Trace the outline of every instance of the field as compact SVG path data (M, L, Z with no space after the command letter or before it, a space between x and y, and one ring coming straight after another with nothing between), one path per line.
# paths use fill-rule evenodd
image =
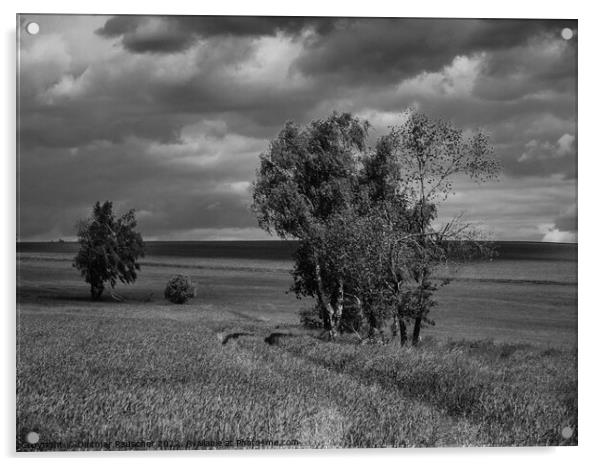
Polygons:
M118 303L107 294L101 302L89 302L87 287L70 264L76 245L67 243L18 244L17 387L17 449L68 449L195 448L534 445L573 445L577 443L577 276L576 245L502 244L497 261L465 265L441 292L440 304L432 314L438 325L424 329L425 339L418 348L400 348L395 342L388 345L357 345L350 336L335 343L322 341L298 327L298 309L311 304L288 294L291 244L261 243L150 243L139 280L132 286L119 286L116 291L124 300ZM183 306L168 304L162 295L167 278L176 273L190 274L197 287L197 298ZM294 333L273 346L263 340L274 331ZM40 434L38 443L26 442L30 431ZM248 333L222 344L229 334Z

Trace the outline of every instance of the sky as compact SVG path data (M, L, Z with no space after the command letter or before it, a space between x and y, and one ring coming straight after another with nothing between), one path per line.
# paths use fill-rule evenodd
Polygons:
M411 106L430 115L444 118L467 130L485 129L504 170L498 181L481 185L458 180L455 193L440 209L442 220L462 212L464 219L478 224L496 240L577 242L577 22L573 20L494 20L456 19L130 16L60 15L20 16L18 51L18 239L28 241L74 239L76 220L89 216L94 201L112 200L118 213L135 207L141 233L146 240L209 240L268 239L250 210L250 189L261 155L288 119L301 124L328 116L333 110L352 113L371 122L370 143L402 121L402 112ZM30 21L39 22L40 32L33 36L24 31Z

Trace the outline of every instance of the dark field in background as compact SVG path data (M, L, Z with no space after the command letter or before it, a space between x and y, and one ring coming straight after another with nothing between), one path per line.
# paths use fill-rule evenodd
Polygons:
M495 260L469 262L457 270L442 270L439 275L452 276L454 280L439 292L439 303L432 315L438 325L426 329L423 334L457 338L493 338L497 340L576 346L577 314L577 245L527 242L499 242L497 248L499 255ZM275 323L297 324L299 307L310 305L310 300L300 301L286 291L290 288L291 254L295 247L295 242L265 241L148 242L139 280L132 286L118 285L118 293L134 300L147 295L160 301L169 273L183 273L191 276L197 285L199 293L196 303L237 306L240 313L258 314ZM77 243L56 243L16 243L21 267L18 277L19 298L29 300L33 296L87 299L88 289L70 263L78 247Z
M194 257L217 258L232 258L278 260L289 260L296 247L296 241L180 241L176 242L164 241L150 241L145 243L147 255L154 256ZM521 242L494 242L495 248L499 254L498 260L544 260L577 261L577 245L561 243ZM17 242L17 252L64 252L75 253L78 249L78 244L74 242Z
M125 449L115 442L152 442L148 448L162 448L158 442L167 441L180 448L203 448L203 442L258 440L294 441L302 447L488 445L556 445L577 443L577 260L577 245L530 243L501 243L498 260L466 264L454 274L455 280L440 292L440 303L431 314L438 325L424 329L422 347L400 349L395 342L386 346L356 345L350 336L337 343L325 343L298 328L298 309L312 304L286 293L291 283L291 244L276 242L150 242L137 283L115 289L125 301L115 302L108 293L101 302L89 302L89 289L71 265L76 243L17 243L17 449ZM197 297L182 307L163 300L164 284L176 272L190 275L198 290ZM278 346L268 346L263 339L273 331L296 333ZM34 447L23 440L28 431L38 431L41 443ZM251 333L222 346L221 338L235 332ZM104 442L104 446L82 446L89 442ZM59 442L58 446L44 447L44 442Z

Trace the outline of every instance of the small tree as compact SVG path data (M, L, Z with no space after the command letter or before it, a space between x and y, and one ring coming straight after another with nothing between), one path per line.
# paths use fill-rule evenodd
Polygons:
M79 222L77 235L80 245L80 249L74 260L73 266L78 269L86 282L90 284L91 295L94 300L100 299L107 281L113 289L119 279L123 284L135 282L140 265L136 260L144 255L144 245L142 237L135 229L137 225L133 209L116 219L110 201L102 203L98 202L94 205L91 217Z

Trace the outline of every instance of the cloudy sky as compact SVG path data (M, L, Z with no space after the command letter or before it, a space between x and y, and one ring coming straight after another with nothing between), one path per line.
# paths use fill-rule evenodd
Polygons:
M21 17L21 27L33 20L41 25L37 36L19 32L19 239L24 240L73 239L76 219L87 216L95 200L113 200L118 210L135 208L144 239L266 239L249 210L250 192L259 156L287 119L301 123L327 116L332 110L350 111L372 122L372 141L400 120L400 113L410 105L430 114L447 118L463 128L483 128L489 132L505 173L498 182L480 186L462 182L442 210L443 218L463 211L466 219L477 221L499 240L577 241L577 127L577 21L336 18L31 16Z

